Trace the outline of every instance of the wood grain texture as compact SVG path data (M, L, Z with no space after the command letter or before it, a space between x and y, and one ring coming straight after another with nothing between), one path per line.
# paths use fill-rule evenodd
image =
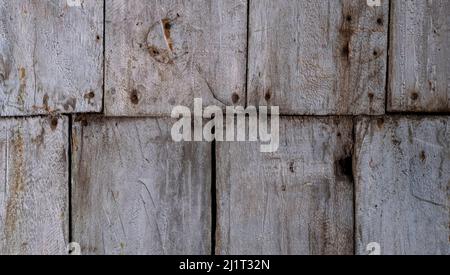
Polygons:
M170 137L171 120L158 119L123 119L83 118L73 125L73 231L74 241L81 243L82 254L210 254L211 245L211 143L174 143Z
M382 7L368 7L365 1L345 0L341 1L329 0L324 1L306 0L251 0L250 9L248 98L250 105L265 105L280 106L281 114L294 115L323 115L384 114L386 77L388 6L388 0L382 0Z
M278 152L266 154L260 152L259 143L217 143L217 242L216 253L221 254L253 254L257 255L276 254L353 254L353 186L351 174L352 130L352 120L345 118L282 118L280 125L280 148Z
M103 1L91 0L85 0L81 6L69 6L65 0L49 0L43 1L21 0L0 0L0 116L18 116L54 113L89 112L100 112L102 107L103 63Z
M412 117L388 117L390 118L370 119L366 118L359 120L356 129L356 141L355 145L356 157L355 165L356 193L356 238L358 254L366 254L365 249L370 242L377 242L381 244L382 254L450 254L449 231L450 217L449 213L450 187L450 117L430 117L426 118Z
M205 0L195 1L173 0L168 1L124 0L106 1L106 33L108 38L106 42L106 82L105 109L107 115L122 116L141 116L148 115L165 116L170 115L173 107L178 105L193 106L194 97L203 99L204 105L245 105L245 94L247 27L247 2L238 0Z
M68 242L68 224L69 220L68 207L68 122L66 117L54 118L0 119L0 177L3 181L0 185L0 254L4 255L17 254L25 255L36 254L66 254L66 246Z
M436 0L430 1L416 0L414 1L393 1L392 5L390 66L389 102L388 107L389 111L430 112L450 112L450 2L446 0Z

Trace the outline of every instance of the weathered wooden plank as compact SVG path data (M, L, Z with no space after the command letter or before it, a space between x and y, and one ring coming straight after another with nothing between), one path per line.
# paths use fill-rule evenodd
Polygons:
M51 0L43 1L21 0L0 0L0 116L16 116L55 113L86 112L99 112L102 108L103 62L103 1L91 0Z
M245 105L247 6L246 1L234 0L212 0L190 1L181 0L159 1L137 0L133 1L119 0L106 1L106 32L108 39L106 46L106 85L105 106L106 114L118 116L170 115L173 107L178 105L192 106L194 97L203 99L204 105Z
M416 0L414 1L392 1L391 42L389 82L388 109L392 111L431 112L450 112L450 3L446 0L436 0L430 1Z
M66 254L66 246L68 242L68 224L69 220L68 209L68 125L67 118L53 118L0 119L0 178L4 181L0 185L0 254Z
M306 0L258 0L250 2L249 64L248 95L250 105L266 105L279 106L282 114L296 115L359 114L384 114L387 43L388 1L384 0L381 7L368 7L365 1L345 0L341 1L329 0L324 1Z
M356 193L356 238L358 254L366 254L366 246L373 241L381 244L381 254L450 254L449 238L450 234L449 226L450 222L449 208L450 166L450 117L430 117L426 118L412 117L391 117L383 119L361 119L356 125L356 161L355 165Z
M260 152L259 144L246 142L236 143L218 143L217 148L217 246L216 253L224 254L353 254L353 186L351 174L352 132L352 120L347 118L282 118L280 125L280 147L278 152L266 154Z
M199 143L174 143L170 135L172 121L161 119L122 119L88 118L88 120L82 119L74 124L73 133L73 240L80 243L83 254L209 254L211 247L211 144L203 142Z

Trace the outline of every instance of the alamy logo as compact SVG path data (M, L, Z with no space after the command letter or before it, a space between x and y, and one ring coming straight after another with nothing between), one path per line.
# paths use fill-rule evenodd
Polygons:
M381 5L381 0L367 0L367 5L371 7L380 7Z
M80 0L67 0L67 5L70 7L78 7L82 6L82 1Z
M227 106L225 109L225 115L223 112L224 108L217 106L208 106L203 111L202 99L196 98L194 101L194 110L193 115L187 106L178 106L173 109L171 116L175 119L180 119L173 125L171 133L172 139L176 142L187 141L194 141L198 142L205 141L228 141L226 142L240 141L261 142L260 151L264 153L276 152L279 147L279 107L270 107L262 106L258 108L251 106L246 108L238 106ZM203 125L205 119L210 121Z
M368 244L366 248L366 253L367 251L368 255L374 255L376 256L381 255L381 245L379 243L375 242L372 242Z
M66 249L68 254L71 255L81 255L81 247L79 243L75 242L72 242L68 244Z

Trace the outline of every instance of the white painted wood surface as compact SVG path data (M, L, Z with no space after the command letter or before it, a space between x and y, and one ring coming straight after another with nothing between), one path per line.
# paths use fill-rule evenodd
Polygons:
M382 0L382 7L368 7L365 1L345 0L341 1L329 0L324 1L308 0L250 0L248 98L249 105L265 105L280 106L281 114L298 115L325 115L384 114L386 78L388 11L389 1Z
M217 143L217 242L216 253L221 254L349 254L353 254L353 184L351 176L352 128L352 120L347 118L283 118L281 124L279 152L269 154L259 153L259 143Z
M81 243L82 254L210 254L211 248L211 143L173 143L170 134L172 120L157 119L119 119L91 118L87 120L82 118L73 125L73 164L72 168L73 198L73 241Z
M58 0L35 1L27 0L0 0L0 116L20 116L55 113L90 112L98 112L102 110L103 60L103 1L93 0L84 0L80 6L67 4L74 1Z
M386 255L409 254L450 254L449 230L450 218L449 210L450 204L450 117L390 117L375 119L363 118L357 123L355 148L356 156L355 168L356 190L356 241L358 254L366 254L366 246L372 242L378 242L381 246L381 253Z
M19 254L25 255L34 254L65 254L68 241L69 220L68 205L68 127L67 118L61 117L57 118L46 118L0 119L0 176L1 180L0 187L0 254L14 255Z
M388 111L407 112L450 112L450 0L436 0L430 1L416 0L414 1L393 1L392 5L390 66L389 75L390 82L388 100L389 98Z
M192 1L172 0L168 1L124 0L112 0L106 2L106 85L105 106L106 114L112 116L142 116L147 115L168 116L176 105L193 106L194 97L202 98L205 105L245 105L245 97L247 22L247 2L238 0L208 0Z

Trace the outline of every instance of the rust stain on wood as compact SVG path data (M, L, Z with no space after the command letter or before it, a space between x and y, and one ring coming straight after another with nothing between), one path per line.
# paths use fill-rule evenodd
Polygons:
M18 97L17 99L18 103L21 107L22 108L24 107L26 95L26 72L25 68L21 67L20 69L19 67L19 80L20 84Z
M52 130L53 131L57 129L58 123L58 119L57 117L53 117L52 119L51 117L50 126Z
M164 37L167 47L170 51L171 52L173 52L173 41L171 37L171 20L167 18L165 18L161 20L161 24L163 31Z
M15 231L21 209L21 199L25 188L24 173L24 144L23 135L20 128L14 134L12 142L13 152L12 151L13 161L13 177L11 186L8 192L8 198L6 208L6 214L5 225L4 230L7 242L11 238Z
M163 64L173 64L173 61L170 55L170 51L165 49L162 49L152 45L151 45L149 46L148 47L148 51L151 57L156 61Z

